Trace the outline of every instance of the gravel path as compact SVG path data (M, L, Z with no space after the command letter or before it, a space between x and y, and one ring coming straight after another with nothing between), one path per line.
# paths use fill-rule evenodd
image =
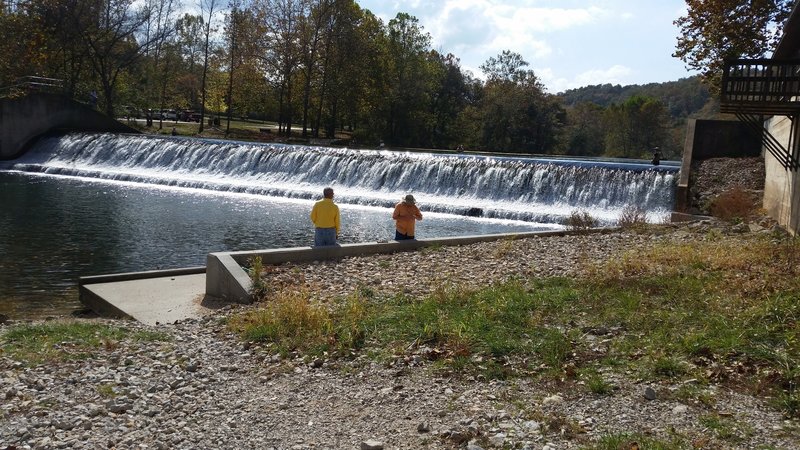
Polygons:
M491 381L465 376L438 376L424 360L404 357L382 365L362 356L353 361L282 359L245 344L227 332L219 319L233 310L228 308L204 319L151 327L129 322L109 322L129 328L163 332L173 337L170 342L121 342L101 350L88 359L29 368L0 353L0 448L237 449L417 449L486 448L571 449L580 447L610 433L643 433L666 441L674 431L691 437L696 448L798 448L798 422L785 420L764 399L736 393L720 386L700 387L716 399L711 405L680 401L675 393L686 386L678 384L647 384L625 374L604 374L617 388L612 395L597 396L572 381L543 383L531 380ZM578 275L589 262L605 260L661 242L683 242L704 239L711 223L665 226L662 233L642 234L623 232L494 242L400 254L346 259L338 264L326 263L278 267L270 276L273 283L287 285L307 284L318 291L322 300L345 294L362 284L378 292L424 294L446 280L466 286L478 286L516 276ZM734 422L729 437L718 438L705 419L710 415Z

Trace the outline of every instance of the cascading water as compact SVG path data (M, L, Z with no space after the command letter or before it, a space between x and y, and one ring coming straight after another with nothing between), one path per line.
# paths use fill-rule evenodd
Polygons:
M414 193L424 210L480 217L521 220L539 223L559 223L575 209L585 210L605 224L613 224L624 207L634 205L646 211L650 221L661 219L672 207L676 167L608 162L486 157L363 150L112 134L69 134L40 140L31 151L10 165L12 170L145 183L294 198L317 198L325 185L335 187L337 202L376 206L392 206L404 193Z

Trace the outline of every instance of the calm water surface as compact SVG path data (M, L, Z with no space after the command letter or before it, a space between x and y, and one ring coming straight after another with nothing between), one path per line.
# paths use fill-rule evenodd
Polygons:
M33 318L67 313L79 307L77 296L77 277L89 275L204 265L208 252L307 246L313 243L313 231L308 216L313 201L291 200L154 186L133 183L103 182L87 179L33 175L0 170L0 312L15 318ZM418 238L424 238L551 229L557 226L519 222L467 218L460 216L429 213L418 227ZM341 242L350 243L392 239L394 230L390 209L372 207L340 205L343 225Z

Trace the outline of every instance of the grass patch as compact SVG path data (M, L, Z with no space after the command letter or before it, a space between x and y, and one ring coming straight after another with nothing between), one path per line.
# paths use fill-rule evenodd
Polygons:
M244 339L255 342L270 342L278 352L284 355L296 350L316 355L330 351L359 349L363 341L367 304L359 293L352 295L341 305L333 311L324 306L313 303L308 289L297 291L282 291L271 297L264 308L231 317L227 324L229 328L241 334Z
M598 226L599 222L596 218L592 217L589 212L582 210L574 210L564 220L562 224L564 225L567 231L572 231L582 233L584 233Z
M716 406L716 398L713 392L703 386L692 384L684 384L677 389L674 394L674 398L678 399L684 403L698 403L710 408Z
M677 436L672 437L670 440L662 440L640 434L612 434L601 437L596 443L581 448L588 450L632 450L636 449L657 450L669 450L690 449L694 448L689 442Z
M618 221L618 226L622 228L629 229L640 230L648 226L646 210L636 205L627 205L621 212Z
M594 394L602 396L611 394L614 390L614 385L605 380L603 376L597 373L591 373L585 376L585 384L588 390Z
M658 357L653 360L651 366L652 376L655 378L674 379L686 373L685 363L680 359L674 356L669 357Z
M74 321L54 321L37 324L28 324L13 326L0 334L0 348L3 353L16 360L35 365L43 363L88 358L99 350L113 350L118 346L119 342L126 339L138 341L166 341L171 339L166 333L147 331L132 331L125 328L99 324Z
M100 396L104 398L113 398L117 396L115 389L115 384L105 383L97 386L97 391Z
M717 438L728 442L735 443L741 442L744 438L751 434L753 430L743 424L732 419L715 414L708 414L700 417L699 421L701 425L711 431Z

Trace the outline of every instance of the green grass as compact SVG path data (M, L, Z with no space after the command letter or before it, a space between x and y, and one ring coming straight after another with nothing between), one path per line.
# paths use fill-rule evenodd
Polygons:
M423 355L440 369L458 372L478 371L493 379L532 375L560 377L570 367L582 374L600 370L631 371L646 379L677 382L695 378L699 383L728 382L742 389L753 387L776 398L776 405L791 417L800 414L800 395L797 388L800 378L800 281L794 261L800 260L798 246L766 237L731 240L715 235L708 240L690 245L663 246L623 257L593 268L585 279L555 278L511 281L474 290L443 287L421 298L402 296L375 299L375 293L361 289L339 304L323 307L312 302L310 292L275 295L264 308L233 318L229 325L246 339L267 342L279 351L346 354L363 350L377 358L425 351ZM607 351L598 355L591 350L582 330L596 328L619 330L605 338ZM597 394L607 394L610 388L600 377L589 377L587 388Z
M732 419L720 416L716 414L708 414L700 417L699 421L701 425L713 433L716 438L732 443L736 443L740 442L754 431L745 424Z
M596 443L581 448L587 450L622 450L637 449L648 450L674 450L690 449L695 448L683 439L676 436L668 441L658 439L640 434L613 434L603 436Z
M593 371L589 371L581 377L584 381L587 389L594 394L602 396L611 394L615 389L614 385L610 383L600 374Z
M16 360L32 364L37 364L75 359L89 358L98 351L115 349L121 340L144 341L167 341L171 338L165 333L149 331L133 331L120 327L76 321L54 321L37 324L14 325L0 334L0 352Z

